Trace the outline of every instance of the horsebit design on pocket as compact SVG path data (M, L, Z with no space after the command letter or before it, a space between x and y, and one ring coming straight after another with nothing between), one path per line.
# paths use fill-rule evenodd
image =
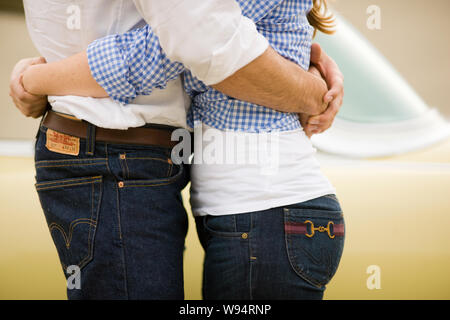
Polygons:
M314 223L309 220L305 220L304 223L288 222L285 223L285 232L289 234L303 234L310 238L314 237L316 230L320 233L327 232L329 239L333 239L337 236L344 236L344 224L336 224L332 221L329 221L326 227L322 226L315 227ZM310 232L308 232L308 224L310 227ZM332 233L331 228L334 228Z

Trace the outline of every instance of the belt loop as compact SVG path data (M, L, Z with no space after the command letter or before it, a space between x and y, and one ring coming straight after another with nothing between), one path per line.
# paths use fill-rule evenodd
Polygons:
M40 120L39 126L36 134L35 139L38 139L39 134L43 125L44 120L47 115L49 109L48 108L42 116Z
M86 143L86 154L89 155L93 156L94 154L95 149L96 133L96 126L89 123L86 124L88 124L87 128Z

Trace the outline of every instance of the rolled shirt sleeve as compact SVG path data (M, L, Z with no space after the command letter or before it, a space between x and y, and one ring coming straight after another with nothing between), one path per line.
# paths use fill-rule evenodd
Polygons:
M97 40L88 46L87 52L88 62L92 75L99 85L102 86L111 98L116 101L123 104L129 104L139 95L149 95L154 88L164 89L169 81L176 79L185 69L181 63L171 61L163 51L160 46L157 36L152 32L151 28L149 25L120 35L112 35Z
M173 61L180 61L199 79L207 85L219 83L261 55L269 46L267 39L258 32L253 21L242 15L241 9L238 3L234 0L134 0L137 8L158 37L162 48L169 59Z

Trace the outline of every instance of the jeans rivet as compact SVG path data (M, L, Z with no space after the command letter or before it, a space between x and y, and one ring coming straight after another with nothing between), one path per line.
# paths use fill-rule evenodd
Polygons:
M243 238L241 239L247 239L248 238L248 234L246 233L242 233L241 237Z
M118 184L119 189L120 188L123 188L124 186L124 182L120 181Z

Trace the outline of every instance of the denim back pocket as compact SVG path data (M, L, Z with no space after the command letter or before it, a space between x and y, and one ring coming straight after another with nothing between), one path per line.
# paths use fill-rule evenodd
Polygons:
M318 287L323 287L332 279L338 267L343 251L345 230L343 214L337 201L330 197L326 196L321 198L306 202L301 205L288 207L284 209L285 236L287 251L290 263L295 272L305 280Z
M102 193L102 176L94 177L74 178L42 182L36 184L36 186L44 213L64 271L66 272L68 266L76 265L81 269L93 259L93 248Z

